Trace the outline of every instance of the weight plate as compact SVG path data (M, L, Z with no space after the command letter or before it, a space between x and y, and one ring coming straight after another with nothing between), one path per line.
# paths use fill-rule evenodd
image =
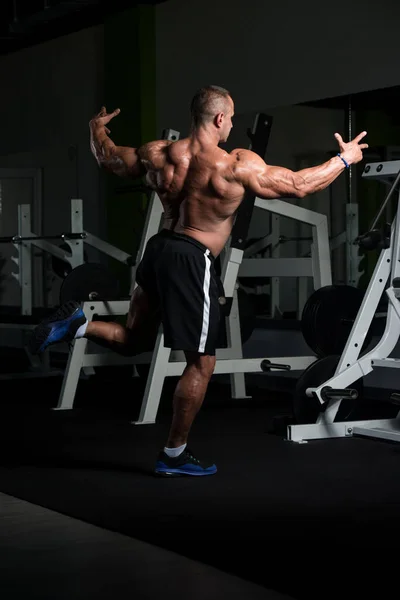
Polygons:
M115 275L106 267L99 263L85 263L73 269L67 276L62 283L60 290L60 305L68 301L75 300L79 302L93 300L117 300L119 297L119 281ZM90 297L95 293L96 297Z
M318 357L341 354L346 344L364 297L364 292L357 288L345 285L331 285L317 289L309 298L304 307L301 320L301 329L304 339L308 345ZM371 342L372 333L370 328L365 339L363 349Z
M308 397L305 391L309 388L317 388L332 377L335 373L338 364L341 356L330 355L320 358L307 367L300 376L296 384L293 399L293 413L297 424L308 424L316 422L321 411L323 411L327 404L321 404L317 397ZM355 410L363 396L363 379L361 378L347 387L358 390L358 399L342 399L334 421L344 421L349 420L350 416Z
M70 263L55 256L51 256L51 267L54 273L60 278L65 279L69 275L72 270ZM71 249L68 243L63 243L59 245L60 249L65 251L66 253L71 254ZM87 255L84 251L84 261L87 262Z

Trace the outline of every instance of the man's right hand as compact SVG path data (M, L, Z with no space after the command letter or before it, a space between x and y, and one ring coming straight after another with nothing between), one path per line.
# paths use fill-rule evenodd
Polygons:
M339 146L340 153L342 157L349 165L360 162L363 158L363 150L369 147L368 144L364 143L360 144L359 142L368 134L365 130L361 133L351 141L346 144L339 133L335 133L335 137L338 142Z
M108 114L105 107L103 106L98 114L91 119L89 123L90 129L96 129L103 126L108 135L110 131L106 126L111 120L121 112L119 108L115 109L113 112Z

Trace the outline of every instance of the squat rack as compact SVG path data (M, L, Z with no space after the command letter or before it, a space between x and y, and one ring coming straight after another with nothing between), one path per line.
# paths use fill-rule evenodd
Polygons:
M360 436L400 442L400 411L394 419L365 419L350 421L335 421L341 402L351 394L351 385L377 368L400 368L400 359L390 356L399 340L400 328L400 189L396 190L400 180L400 160L394 161L366 163L362 176L367 179L376 179L392 185L370 229L376 231L376 226L393 194L397 191L397 210L390 229L388 241L385 237L386 233L382 232L382 249L345 347L342 353L334 375L317 387L310 387L307 391L307 396L318 398L322 409L315 423L287 425L287 438L292 441L299 442L316 439ZM388 306L384 333L374 348L359 356L379 303L384 292L388 299ZM400 394L395 393L386 399L395 405L400 405Z

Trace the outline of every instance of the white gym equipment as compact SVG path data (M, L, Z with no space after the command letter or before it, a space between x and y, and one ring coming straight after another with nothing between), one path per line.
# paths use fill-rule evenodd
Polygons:
M314 269L313 262L309 257L287 258L280 257L280 248L282 243L306 239L315 244L315 238L286 237L280 235L280 217L290 217L303 224L310 225L317 225L316 221L321 220L322 214L304 209L300 213L296 212L297 206L285 203L286 210L282 208L282 212L276 212L270 208L270 233L246 247L239 271L239 278L270 278L270 308L269 313L272 318L281 316L279 283L281 277L298 277L297 300L297 318L301 319L302 312L309 295L309 278L313 277ZM345 247L345 268L347 285L356 285L359 275L357 271L360 260L358 254L358 249L353 243L358 235L358 205L354 203L347 203L346 208L346 229L329 241L330 253L343 244ZM296 218L294 212L300 217ZM269 257L264 257L265 253Z
M30 226L31 220L30 205L18 205L18 233L15 237L13 242L18 254L13 260L18 265L18 272L13 274L20 284L21 290L21 315L32 315L32 253L34 247L38 248L70 265L72 269L84 263L84 243L123 263L129 263L130 255L89 232L83 228L83 199L71 199L71 217L69 233L76 236L73 240L68 234L61 234L57 236L44 236L38 235L31 231ZM69 246L69 252L48 240L57 239ZM50 301L50 306L54 305Z
M394 191L398 191L397 210L391 226L389 247L383 247L346 345L343 351L334 376L316 388L307 389L307 396L315 395L322 404L326 404L325 410L321 412L316 423L289 425L287 429L287 439L296 442L326 438L334 438L350 436L360 436L400 442L400 413L394 418L339 422L334 421L344 395L323 401L321 391L328 387L338 394L377 368L400 368L400 359L390 357L399 339L400 329L400 192L397 188L400 180L400 160L394 161L367 163L361 176L367 179L375 179L392 185L371 229L375 227ZM388 304L385 329L381 339L372 350L359 357L362 346L383 293L387 294ZM400 395L395 394L390 398L394 404L399 404Z
M37 248L47 253L47 255L55 257L70 265L71 269L84 264L84 243L125 264L129 263L131 256L125 252L83 229L83 201L79 199L71 199L71 217L69 233L51 236L36 235L31 229L31 204L24 204L18 205L18 233L10 240L18 254L11 259L19 269L11 275L19 282L21 293L21 309L20 314L13 314L10 319L0 321L0 329L14 330L19 336L23 347L29 359L29 370L25 372L10 373L0 374L0 379L47 377L51 375L62 375L62 370L50 368L49 351L45 352L41 357L30 355L27 342L28 337L37 324L33 315L33 287L32 283L33 263L34 258L33 251ZM51 285L46 282L45 287L48 292L43 294L46 298L46 303L50 308L59 302L51 302ZM69 252L50 241L55 239L62 242L69 247Z
M186 364L183 353L164 348L162 327L161 326L153 352L130 358L126 358L110 352L88 352L90 344L85 338L74 340L68 360L56 410L67 410L73 408L76 390L82 369L86 370L98 366L135 364L144 363L150 365L147 381L139 416L135 424L150 424L155 423L165 377L181 375ZM217 349L215 374L229 374L233 399L247 398L244 373L260 373L266 371L287 370L302 371L315 360L315 356L284 356L277 357L243 358L237 292L237 279L243 259L244 251L233 246L229 240L222 254L222 269L221 278L227 298L232 298L231 312L226 319L227 348ZM295 267L291 263L292 259L268 259L263 265L263 276L279 277L284 269L297 275L312 277L315 290L332 283L327 217L281 200L267 200L255 198L254 211L268 211L275 215L283 215L311 225L313 238L311 257L295 261ZM150 200L145 226L137 258L136 265L141 259L148 239L159 231L163 214L162 204L157 194L153 193ZM95 315L122 315L128 312L129 300L107 302L97 301L83 303L83 310L89 321ZM179 139L179 133L173 130L166 130L166 139ZM247 272L251 272L253 261L249 259ZM136 283L133 279L132 289Z

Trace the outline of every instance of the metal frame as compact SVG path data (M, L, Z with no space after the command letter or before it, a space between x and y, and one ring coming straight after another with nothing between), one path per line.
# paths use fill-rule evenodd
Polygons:
M354 240L359 236L358 204L352 203L346 203L346 230L331 239L330 246L332 251L336 249L341 245L346 244L346 285L357 286L360 278L359 266L361 259L359 255L358 246L354 244Z
M30 205L18 205L18 235L22 237L27 237L38 238L14 244L19 254L18 263L19 268L18 279L21 286L22 299L21 308L23 315L32 315L32 245L43 251L61 259L69 263L73 269L84 262L83 253L83 240L64 240L71 247L71 253L70 255L62 249L46 240L40 238L42 234L34 233L31 229ZM71 200L71 233L78 233L83 231L83 225L82 200Z
M280 257L280 228L279 215L270 213L269 228L270 233L257 240L245 248L242 262L248 260L258 258L265 258L256 255L268 252L270 258L277 259ZM272 275L263 272L262 277L270 278L270 282L269 286L270 292L270 316L273 318L281 314L279 306L280 296L279 279L279 275ZM240 276L245 278L250 275L241 273ZM242 271L245 270L242 263Z
M70 264L72 269L84 263L84 244L88 244L103 253L125 264L131 259L131 255L112 245L87 231L83 227L83 199L71 199L71 216L70 233L82 233L82 238L71 240L65 237L64 242L70 247L70 253L45 239L40 239L41 235L33 232L30 225L31 221L30 205L18 205L18 236L25 237L38 238L13 244L19 255L15 260L19 268L19 272L15 276L20 283L22 296L21 309L21 315L32 315L32 245L45 252Z
M26 316L32 315L33 298L32 293L32 245L70 264L72 269L84 263L84 243L88 244L107 255L126 264L132 258L129 254L91 234L83 230L83 201L79 199L71 199L71 218L70 233L82 233L82 239L63 240L70 248L70 253L44 239L40 239L40 235L31 231L31 204L18 205L18 236L25 237L38 238L13 244L19 255L13 259L18 266L19 272L14 274L21 286L21 315ZM3 374L0 379L42 377L53 375L61 375L64 373L59 369L51 369L49 355L51 348L47 350L41 358L31 355L25 343L24 348L28 355L32 370L26 373L8 374ZM31 323L20 322L16 323L0 323L0 328L7 329L18 328L25 336L36 326ZM84 370L88 374L92 372L88 368Z
M315 258L313 254L314 243L311 247L311 257L293 258L280 258L280 230L279 215L292 218L293 208L299 208L303 213L303 218L299 218L299 212L295 218L300 222L312 225L323 231L320 239L325 240L325 228L324 217L326 221L326 230L329 231L326 217L319 213L283 202L283 209L268 209L272 214L270 233L252 244L246 248L239 275L242 278L250 277L271 278L271 285L270 314L273 319L279 310L279 277L298 277L298 292L297 313L299 320L305 304L309 296L307 278L313 278L313 289L317 289L321 285L315 279L313 264ZM346 247L346 284L356 286L360 275L358 269L361 258L358 253L358 247L353 244L358 235L358 204L346 204L346 230L329 241L329 253L345 243ZM329 255L329 266L324 278L324 285L332 285L331 260ZM271 258L259 258L256 254L269 251ZM295 237L289 239L295 241Z
M336 283L344 283L350 286L357 286L361 275L359 268L361 260L358 251L358 247L354 245L353 241L359 236L358 204L352 201L354 184L357 182L352 178L352 167L351 165L349 171L348 194L348 201L345 205L345 228L339 233L330 237L330 247L332 252L344 244L345 246L345 272L343 280ZM300 161L300 168L306 168L312 164L324 162L327 158L326 152L321 157L321 153L306 153L296 156ZM329 211L331 219L332 204ZM330 152L328 156L331 157Z
M239 277L271 277L271 318L279 308L279 287L278 283L280 277L299 277L298 294L298 317L300 317L308 296L307 278L312 277L314 290L326 285L332 285L332 279L328 227L327 217L326 216L281 200L272 200L256 199L255 207L265 209L272 213L272 220L273 228L270 234L259 240L246 249L239 273ZM303 258L279 258L279 216L287 217L312 226L312 234L311 257ZM247 258L264 247L270 247L272 258Z
M267 277L272 276L279 277L283 276L298 277L308 276L313 278L315 289L332 283L330 253L327 217L323 215L281 200L268 200L257 198L255 202L255 208L266 210L276 215L284 216L313 226L313 234L312 254L311 258L272 258L256 259L246 258L242 260L239 272L239 277Z
M321 391L326 385L336 390L350 387L354 382L367 375L375 368L400 368L400 359L388 358L399 340L400 330L400 289L393 285L394 280L400 276L400 192L399 190L396 216L392 225L390 241L390 247L382 250L350 334L334 375L318 387L307 390L307 394L316 396L322 404ZM333 438L357 435L394 441L400 441L400 411L394 419L384 419L338 422L334 421L341 402L341 397L329 400L315 424L289 425L287 429L287 438L292 441L303 442L312 439ZM386 318L386 327L381 339L375 347L360 358L358 357L384 291L389 300ZM389 161L385 163L370 163L366 165L362 176L387 181L392 180L400 171L400 161Z
M18 232L30 230L32 226L40 233L42 232L43 213L42 198L42 170L38 168L0 168L0 179L29 179L33 181L32 192L32 203L18 206ZM18 282L21 288L21 314L32 314L32 305L33 301L32 288L32 262L28 267L28 254L30 254L30 249L24 245L20 248L21 245L13 244L18 252L18 257L12 257L12 261L17 265L18 271L11 274ZM39 266L37 274L37 286L35 289L35 300L38 305L43 305L44 295L44 285L43 268ZM21 265L21 249L25 265ZM26 210L23 210L22 206L25 206Z

